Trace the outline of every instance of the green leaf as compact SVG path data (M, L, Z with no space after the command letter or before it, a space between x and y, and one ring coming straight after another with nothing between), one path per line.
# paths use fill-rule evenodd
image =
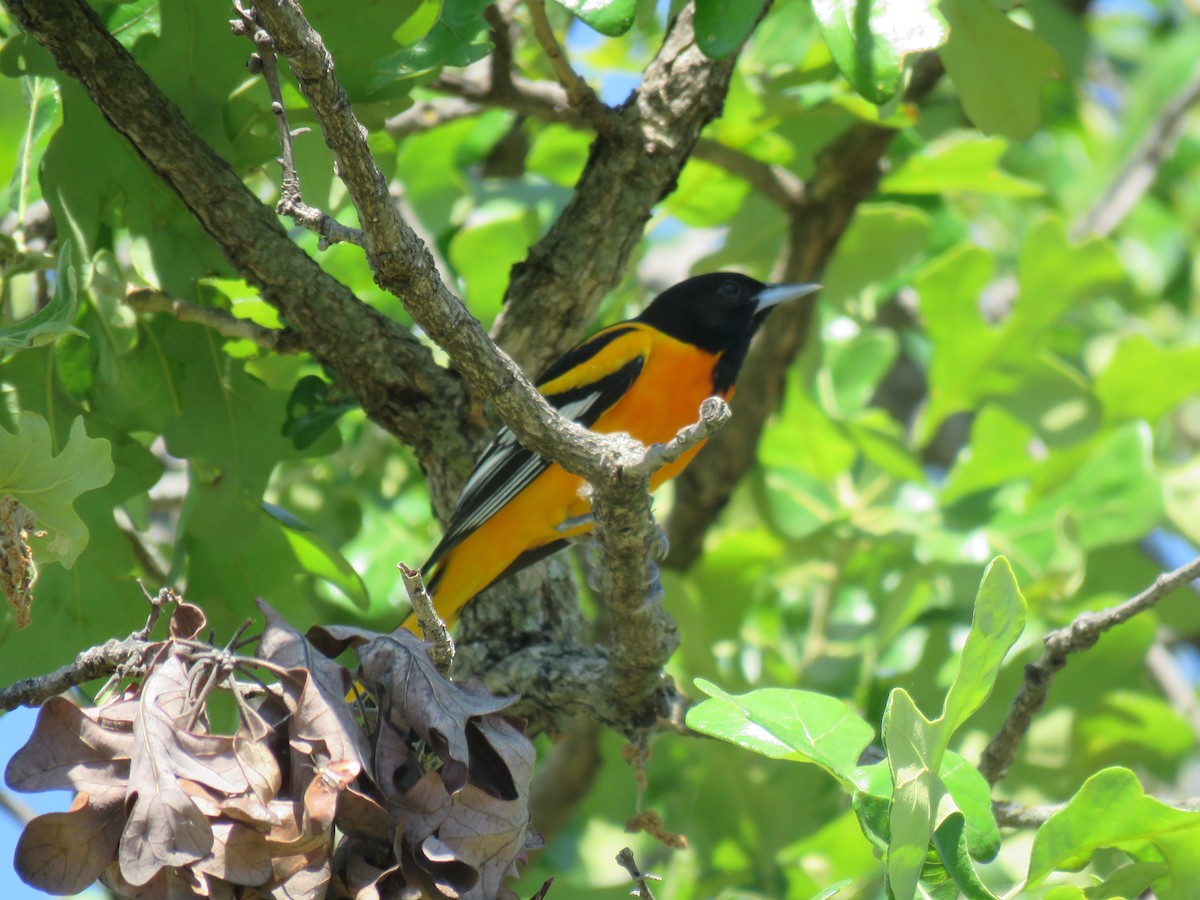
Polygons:
M14 211L23 226L29 201L39 196L36 176L38 164L50 134L60 121L61 106L57 84L52 78L31 75L20 77L23 96L29 109L28 119L17 150L17 161L10 184L5 192L0 195L0 213L9 210Z
M881 329L870 329L847 338L827 337L823 343L827 376L820 378L817 385L823 406L834 416L844 417L862 412L873 397L878 383L893 365L898 353L898 344L894 332Z
M883 104L895 95L900 86L906 55L938 47L946 39L946 22L927 0L814 0L813 5L824 39L840 71L862 97L875 104Z
M1001 844L999 827L996 822L992 808L991 787L976 767L959 754L947 750L943 760L939 775L965 820L963 835L971 858L986 863L997 856Z
M957 672L945 700L941 722L947 739L982 705L991 691L1005 656L1022 632L1025 624L1025 604L1008 561L999 556L986 569L975 600L972 625L961 655Z
M1155 862L1131 863L1124 866L1108 877L1100 884L1085 889L1081 895L1084 900L1122 900L1129 898L1141 897L1155 882L1170 874L1170 869L1166 864Z
M287 400L285 420L282 427L282 434L291 438L296 450L305 450L327 431L334 427L339 418L357 405L338 389L321 377L314 375L307 375L298 380Z
M1102 770L1089 778L1061 811L1052 816L1036 833L1031 853L1027 884L1033 888L1055 870L1078 870L1101 848L1117 848L1141 862L1167 863L1171 871L1151 883L1160 898L1186 898L1200 882L1200 812L1179 810L1146 795L1135 774L1128 769L1115 767Z
M993 404L987 404L977 414L972 422L970 440L966 449L958 454L942 489L941 498L943 505L949 505L971 494L1024 478L1034 470L1037 464L1034 456L1036 436L1032 430L1009 412Z
M964 773L962 764L943 770L947 744L954 731L981 705L991 689L1004 657L1024 626L1024 604L1007 561L998 557L986 570L976 597L973 621L954 681L945 699L942 716L932 721L925 717L904 688L892 690L884 714L882 736L894 787L887 828L886 877L891 896L910 897L925 876L929 844L939 829L946 828L936 846L946 871L968 896L990 897L974 873L969 851L972 844L981 855L994 855L998 842L987 785ZM971 814L972 826L978 830L971 841L959 796ZM956 782L957 797L940 775L943 771ZM871 815L870 803L859 803L865 814ZM960 817L961 826L949 820Z
M465 283L464 299L472 312L487 328L499 312L513 265L525 258L531 244L538 238L538 217L532 210L513 210L510 204L504 203L481 209L478 217L456 233L448 248L448 260Z
M628 31L633 24L637 7L636 0L557 0L558 3L594 30L609 37L617 37Z
M83 493L75 502L75 510L88 529L88 542L70 569L60 565L42 566L34 591L31 624L26 630L0 626L0 680L7 684L21 678L34 677L69 663L81 648L96 646L116 636L126 635L145 624L146 604L134 579L147 574L138 566L129 537L116 522L113 513L133 496L143 496L162 476L162 468L154 456L134 440L113 438L112 456L115 472L113 479L100 488Z
M897 687L889 696L883 719L882 736L894 787L888 822L889 834L885 860L886 883L892 897L910 897L915 893L926 863L927 853L935 828L956 810L944 784L936 774L944 748L944 732L937 724L924 717L906 690Z
M1200 347L1163 348L1143 334L1133 334L1122 339L1107 366L1095 381L1094 390L1102 406L1105 420L1110 422L1139 418L1153 424L1187 398L1200 394Z
M853 808L862 832L877 849L886 851L889 832L888 820L893 790L892 776L887 759L859 768L853 773L855 786L853 797Z
M36 515L38 528L49 532L49 541L44 546L36 538L33 546L36 559L60 561L64 567L71 567L88 542L88 529L74 509L74 502L81 493L106 485L114 476L110 442L105 440L88 438L82 417L76 418L61 451L55 456L56 443L46 418L26 410L19 416L14 434L0 428L0 494L13 496Z
M197 276L228 271L229 266L211 239L168 186L153 175L133 148L114 132L81 87L71 79L62 83L63 123L50 139L41 168L42 191L61 233L70 235L79 263L91 259L102 246L102 234L122 224L131 233L130 255L143 280L179 297L190 296ZM199 34L186 38L173 27L174 40L186 43L188 50L173 44L161 52L175 54L160 64L170 70L163 85L185 111L203 117L192 123L220 149L228 146L223 115L226 95L211 105L193 94L189 101L189 89L217 90L230 75L207 61L202 75L179 63L180 58L192 59ZM238 62L238 80L244 79L244 50ZM225 23L222 46L232 44ZM213 23L202 30L210 38ZM159 73L157 59L153 75ZM158 45L166 39L147 43Z
M814 477L820 483L832 482L851 467L857 454L854 444L846 437L840 424L832 420L811 395L810 391L796 376L789 383L783 410L777 421L768 426L758 447L759 464L768 469L802 471ZM828 488L817 489L808 483L798 483L795 489L804 494L815 495L818 499L819 515L824 519L831 512L825 508ZM809 505L808 499L800 499L803 506ZM831 509L836 510L839 505L835 503Z
M842 518L845 513L837 497L824 481L797 469L772 469L764 472L762 498L772 523L782 536L795 540L802 539Z
M161 32L161 0L122 0L122 2L113 4L102 20L109 31L126 49L132 49L141 37L148 35L158 36Z
M265 511L284 526L283 533L302 568L310 574L322 579L335 587L359 610L369 609L370 601L366 587L356 570L334 546L320 534L286 511L271 504L264 504Z
M54 293L50 301L42 309L20 321L0 329L0 353L7 352L12 353L46 344L68 334L86 337L86 333L73 325L78 306L80 283L78 266L74 258L76 250L69 239L62 243L59 253Z
M965 819L961 811L950 815L935 829L933 840L941 862L953 880L960 894L972 900L995 900L996 896L982 882L977 874L969 852Z
M1078 438L1078 431L1090 418L1086 401L1078 408L1087 386L1046 349L1047 335L1060 324L1063 313L1087 299L1117 291L1125 281L1119 261L1109 240L1089 239L1072 245L1060 220L1046 217L1030 228L1021 246L1018 275L1019 290L1006 318L996 326L984 319L979 300L995 279L992 256L974 245L959 245L931 262L914 277L913 284L919 295L922 314L935 349L929 370L930 404L921 425L926 440L949 414L979 407L986 399L1018 397L1010 401L1016 409L1023 403L1040 426ZM1043 397L1049 384L1055 402L1048 407Z
M705 55L713 59L722 59L738 49L753 30L762 11L762 0L696 0L694 29L698 46Z
M967 116L984 134L1002 134L1017 141L1031 137L1040 124L1042 111L1041 94L1046 82L1063 76L1064 65L1057 51L1038 36L1014 23L985 0L941 0L939 7L951 29L949 39L939 52L948 74L958 89Z
M677 187L665 201L664 210L692 227L723 227L743 205L750 191L750 186L746 181L732 176L725 170L711 163L696 159L688 161L680 175Z
M464 67L485 57L492 48L491 41L478 39L487 27L482 15L491 0L457 0L443 6L439 18L425 36L408 47L381 59L375 65L375 76L368 85L368 91L377 92L389 85L444 66Z
M1151 434L1146 424L1138 422L1122 426L1103 438L1071 473L1070 479L1038 501L1035 507L1048 513L1067 509L1077 516L1080 543L1086 550L1113 545L1142 537L1156 525L1164 507L1162 487L1157 476L1153 459Z
M822 278L822 304L833 308L872 285L885 283L901 274L918 259L929 239L931 220L927 213L912 206L895 203L871 203L859 205Z
M968 193L1024 198L1042 196L1046 190L1041 184L1011 175L1000 168L1000 161L1009 146L1008 141L998 137L983 137L973 133L958 131L942 136L906 159L880 181L880 192L887 194L938 195Z
M920 463L909 447L903 428L882 409L868 408L859 413L851 420L841 423L845 435L852 441L864 458L870 461L897 480L921 483L925 481L925 475Z
M848 786L861 754L874 736L874 730L844 702L834 697L801 690L763 689L737 696L729 694L704 679L695 679L696 686L711 698L689 709L686 722L689 728L729 742L769 757L815 763Z
M426 37L441 16L444 4L441 0L418 0L416 8L406 21L394 33L393 37L400 45L410 45Z

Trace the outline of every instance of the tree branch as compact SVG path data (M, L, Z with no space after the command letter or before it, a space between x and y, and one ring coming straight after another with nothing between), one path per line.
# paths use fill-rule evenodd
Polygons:
M305 348L336 373L374 420L414 447L436 497L446 498L460 483L474 455L460 428L466 399L461 383L436 364L430 351L413 335L355 297L286 236L273 211L262 204L233 171L193 130L181 113L102 25L93 10L82 0L11 0L9 7L16 21L52 54L62 71L78 80L114 128L133 145L155 175L171 187L221 249L235 270L258 288L302 337Z
M263 327L249 320L239 318L222 309L200 305L173 298L160 291L149 289L140 289L129 293L123 301L137 312L146 313L164 312L182 321L202 324L231 339L247 340L266 350L285 355L299 353L303 348L301 335L292 329L275 329Z
M488 108L504 108L551 124L562 124L577 130L589 130L589 123L570 109L566 93L560 86L511 76L505 85L488 84L458 73L444 73L430 87L449 96L433 100L425 100L387 122L388 132L398 139L417 131L427 130L445 122L477 114ZM788 210L803 199L804 183L785 167L764 162L744 152L709 138L699 137L690 156L711 163L746 181L769 201Z
M601 101L594 91L572 67L554 33L547 16L544 0L526 0L535 36L542 48L567 96L569 105L600 132L607 131L612 125L612 111Z
M651 208L672 190L705 125L720 112L738 53L717 61L705 57L696 44L693 28L693 4L687 3L674 20L654 61L647 68L641 85L614 115L612 128L596 137L585 169L569 202L545 236L531 249L526 260L515 266L505 298L505 308L495 327L496 340L528 371L538 372L581 337L604 296L618 282L650 216Z
M1161 167L1173 152L1183 131L1185 115L1190 108L1200 101L1200 63L1189 80L1164 108L1146 135L1104 193L1095 203L1072 227L1071 235L1074 240L1090 235L1106 236L1113 231L1153 184Z
M22 680L0 689L0 710L9 711L19 706L38 707L47 700L69 689L112 674L132 660L138 659L152 643L136 634L122 640L113 639L102 645L90 648L78 654L73 662L47 674Z
M649 474L702 440L729 415L720 401L706 401L702 423L683 431L664 448L646 448L624 435L598 435L559 415L534 388L513 361L497 349L480 326L439 279L427 249L389 200L385 180L370 152L363 129L356 120L323 43L291 0L256 6L257 21L269 32L278 52L287 59L335 157L339 173L360 215L369 262L379 284L399 297L415 320L449 355L477 395L491 399L503 419L526 447L556 462L591 483L597 536L602 549L602 596L623 628L611 647L614 656L609 686L615 707L623 713L621 726L629 732L654 726L666 705L658 704L662 667L678 642L674 624L655 602L644 602L657 577L647 559L655 526L648 502Z
M1200 557L1174 571L1159 576L1151 586L1126 602L1098 612L1087 611L1081 614L1068 626L1049 633L1044 639L1045 649L1038 661L1026 666L1024 680L1007 718L996 735L988 744L981 757L979 769L991 785L1003 778L1032 722L1033 717L1044 704L1053 678L1066 663L1070 655L1091 648L1104 632L1151 608L1170 593L1200 577Z
M673 619L660 606L662 590L657 568L651 560L655 550L665 549L651 510L649 486L651 474L699 445L729 420L729 407L720 399L712 396L702 403L699 422L684 428L667 444L643 448L635 443L622 457L613 461L611 480L594 488L592 511L595 518L595 535L600 547L596 584L610 617L611 631L607 641L611 660L611 692L627 701L630 712L649 711L662 718L665 712L645 703L643 699L663 687L661 670L678 645L678 633ZM650 721L638 723L643 726L655 724Z

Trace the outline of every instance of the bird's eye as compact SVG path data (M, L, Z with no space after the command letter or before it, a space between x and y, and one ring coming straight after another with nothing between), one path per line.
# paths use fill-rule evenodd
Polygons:
M719 292L721 296L732 299L737 298L742 293L741 288L736 282L730 281L724 281L719 288Z

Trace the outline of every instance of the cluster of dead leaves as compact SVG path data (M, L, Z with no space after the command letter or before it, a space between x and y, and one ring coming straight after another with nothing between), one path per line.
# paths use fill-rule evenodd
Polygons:
M130 898L442 898L516 897L502 882L540 838L529 829L527 801L535 750L517 726L496 714L510 702L475 686L451 683L436 672L421 641L406 632L384 635L347 627L319 627L302 636L263 603L266 625L254 658L211 647L195 639L206 623L199 608L181 602L171 617L169 639L148 646L143 677L102 706L81 708L61 696L44 704L30 740L10 761L5 780L16 791L70 788L78 793L69 811L36 817L23 832L15 859L18 872L31 886L56 894L76 893L100 878L115 893ZM208 700L219 686L236 695L240 724L232 736L212 732L208 721ZM264 671L272 677L253 701L246 699L246 677L257 680ZM352 648L360 664L354 676L334 659ZM357 680L370 694L351 705L344 699Z

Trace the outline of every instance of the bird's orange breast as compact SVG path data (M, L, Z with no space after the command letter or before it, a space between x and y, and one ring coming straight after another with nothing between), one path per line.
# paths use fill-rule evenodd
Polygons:
M481 527L458 544L444 560L434 599L439 616L452 623L463 605L498 578L512 562L522 554L555 541L577 537L592 531L590 522L564 528L564 524L587 514L590 508L585 481L553 464ZM713 370L720 357L657 332L646 355L642 371L624 395L599 417L591 428L598 433L627 433L645 445L668 442L678 430L698 420L700 403L713 394ZM652 491L684 469L700 448L696 447L674 462L658 470L651 478ZM587 363L570 376L586 384L590 377ZM551 394L553 383L541 386ZM596 359L597 367L605 365L604 359Z

